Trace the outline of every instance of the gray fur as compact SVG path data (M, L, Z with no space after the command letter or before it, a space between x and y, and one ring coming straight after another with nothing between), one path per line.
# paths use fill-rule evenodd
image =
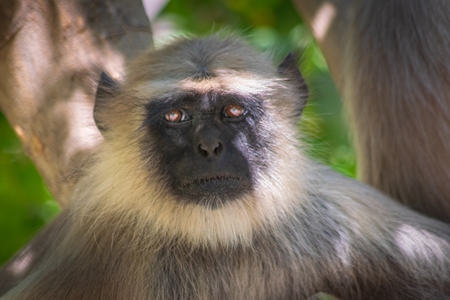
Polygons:
M450 100L450 64L448 58L450 46L450 6L447 0L423 1L417 0L377 1L359 1L354 4L352 27L349 32L350 40L347 53L343 60L346 66L344 80L344 96L355 133L355 143L358 154L358 166L360 179L410 207L423 213L446 222L450 221L450 145L450 112L448 104Z
M239 39L210 37L205 39L183 40L160 50L147 53L129 69L140 67L133 80L128 77L121 93L110 100L116 103L108 116L114 116L114 110L120 110L120 118L114 120L105 143L101 148L86 177L82 180L70 205L42 234L42 245L35 254L42 257L41 262L29 270L26 277L1 299L246 299L305 299L319 292L325 292L344 299L446 299L450 297L450 229L448 225L422 216L398 204L371 188L335 173L306 159L303 155L295 135L296 102L304 103L304 95L294 100L290 98L299 89L277 73L277 69ZM274 149L267 149L267 165L259 169L254 193L215 209L211 209L173 202L163 178L149 168L158 159L157 150L150 147L144 159L137 145L146 133L142 128L143 105L138 104L166 92L167 88L184 79L182 88L205 90L217 81L235 91L252 91L264 97L265 119L259 130L264 130ZM200 60L208 68L210 77L199 80L196 62ZM162 64L164 81L158 84L152 60ZM167 64L167 58L171 54L178 58L177 65ZM184 78L170 79L170 71ZM7 264L6 272L14 267ZM202 59L194 56L201 52Z

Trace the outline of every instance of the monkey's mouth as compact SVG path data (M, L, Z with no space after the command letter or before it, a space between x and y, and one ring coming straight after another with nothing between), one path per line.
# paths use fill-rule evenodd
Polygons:
M233 176L222 175L219 175L215 176L210 176L198 178L183 184L183 188L188 189L194 186L206 186L213 185L213 186L225 184L227 185L230 184L236 184L242 181L244 181L244 179L239 177Z
M226 203L237 199L251 190L251 185L250 180L242 177L230 175L216 175L214 176L208 176L195 178L180 185L178 190L178 194L182 200L199 205L204 205L212 208L216 208L220 207Z

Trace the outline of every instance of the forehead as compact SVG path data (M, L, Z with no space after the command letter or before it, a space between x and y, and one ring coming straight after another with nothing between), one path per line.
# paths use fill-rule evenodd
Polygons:
M203 92L210 90L226 89L243 92L260 88L261 84L257 83L265 79L278 77L276 69L266 55L256 51L245 42L235 38L222 38L214 37L191 39L182 39L157 50L152 50L143 54L128 67L126 83L131 84L138 83L159 88L164 84L171 89L193 89Z
M182 101L202 103L205 105L225 101L233 101L237 102L268 98L272 93L277 82L272 78L266 78L244 73L239 74L235 73L228 76L217 77L200 80L194 80L190 78L177 81L172 79L159 79L136 84L130 91L137 99L142 99L146 101L152 101L164 99L167 101Z
M213 91L205 93L198 93L195 91L185 91L175 96L171 95L154 99L150 99L146 106L147 108L156 107L169 109L172 107L178 107L192 110L211 111L215 111L222 108L227 105L235 103L249 108L256 106L259 107L263 102L255 95L244 97L242 95L217 93L218 92Z
M268 98L280 83L279 75L269 59L264 55L256 51L240 39L221 39L214 37L188 40L181 40L161 49L149 51L131 65L124 85L126 92L138 99L142 99L147 102L153 99L175 98L179 99L184 94L211 95L203 99L212 101L211 94L224 95L238 95L242 98L257 98L264 99Z
M226 71L246 72L256 74L266 74L271 73L274 69L270 59L265 55L256 51L243 40L235 38L226 38L222 39L215 36L206 38L188 39L181 39L162 48L155 50L151 50L143 54L129 66L129 75L132 82L143 80L148 81L157 78L170 78L178 80L185 78L194 78L198 79L215 77L219 77Z

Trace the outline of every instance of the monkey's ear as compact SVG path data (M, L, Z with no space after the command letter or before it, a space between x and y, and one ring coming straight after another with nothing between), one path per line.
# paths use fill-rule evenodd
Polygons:
M303 110L306 105L307 101L309 95L307 85L297 66L298 59L294 55L293 53L289 53L284 59L278 66L278 73L283 77L295 88L296 94L296 101L295 105L296 117L300 117Z
M109 76L106 73L102 72L98 85L95 100L93 116L97 127L103 136L108 129L106 118L110 110L108 108L112 105L111 103L114 99L114 97L117 93L119 89L118 83L116 82Z

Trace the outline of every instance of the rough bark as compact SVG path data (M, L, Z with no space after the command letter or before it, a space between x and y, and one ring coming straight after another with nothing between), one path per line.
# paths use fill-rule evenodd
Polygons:
M75 184L83 173L79 171L81 163L88 153L101 139L92 119L93 98L97 79L103 69L108 70L112 75L120 76L123 70L124 62L135 55L141 50L152 45L152 38L149 21L139 0L6 0L0 2L0 107L19 137L27 154L33 161L51 192L60 205L64 207L71 195Z
M353 0L293 0L294 5L302 16L304 21L309 27L312 33L321 49L329 67L332 77L339 89L343 88L343 78L344 62L343 57L345 53L349 37L349 32L352 19L352 10Z

